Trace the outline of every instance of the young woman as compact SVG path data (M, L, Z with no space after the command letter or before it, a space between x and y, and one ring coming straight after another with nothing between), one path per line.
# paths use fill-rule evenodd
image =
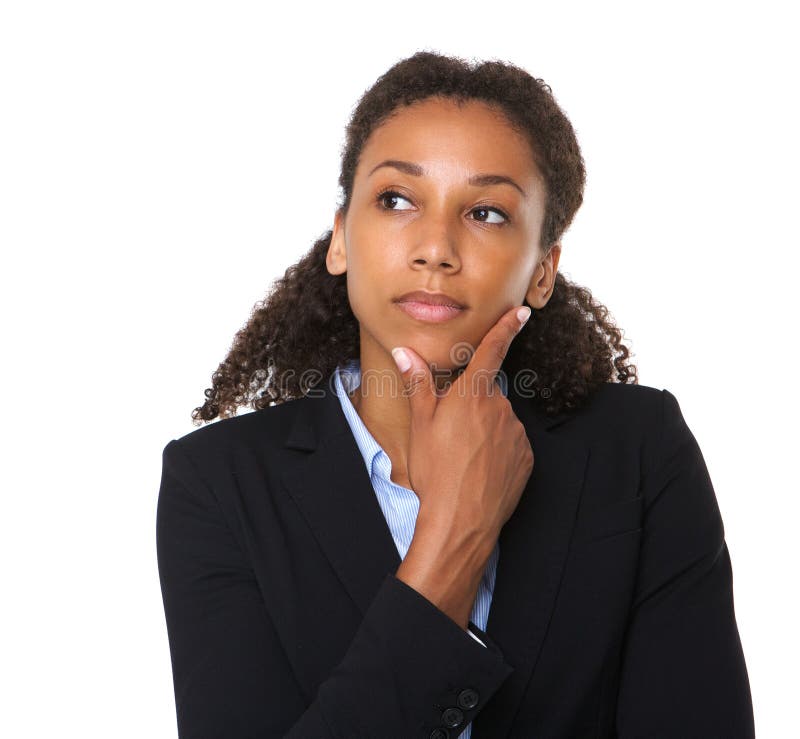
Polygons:
M586 172L574 131L545 82L508 63L477 64L422 51L396 64L363 96L348 126L339 182L345 196L330 231L282 278L239 333L193 418L199 423L222 418L165 445L157 515L158 556L181 737L398 738L497 737L752 737L754 732L748 677L734 613L731 564L718 504L698 445L670 391L640 385L620 333L588 291L559 275L560 239L581 203ZM256 412L235 415L246 404Z

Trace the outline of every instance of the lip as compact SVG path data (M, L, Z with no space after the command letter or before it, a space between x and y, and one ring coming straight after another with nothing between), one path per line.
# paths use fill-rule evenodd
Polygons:
M438 305L424 302L403 300L405 301L396 301L396 305L409 316L417 320L430 323L439 323L451 320L462 313L465 309L451 305Z
M429 292L420 290L416 290L405 294L396 299L396 302L401 303L411 302L433 306L440 306L451 307L463 310L466 306L450 296L443 293L435 292Z

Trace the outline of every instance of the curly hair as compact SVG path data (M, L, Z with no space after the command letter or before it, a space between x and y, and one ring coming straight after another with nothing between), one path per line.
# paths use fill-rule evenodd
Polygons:
M573 127L557 103L548 84L513 64L494 60L475 63L430 51L420 51L390 67L361 97L346 128L339 182L344 197L339 209L344 215L349 207L358 159L370 134L400 108L432 97L464 102L476 99L502 111L511 127L525 136L546 185L545 212L538 243L546 256L570 224L582 201L586 177L584 162ZM336 367L360 355L359 325L349 305L346 273L331 276L325 265L333 230L328 229L296 264L274 281L265 299L256 303L246 324L237 333L228 354L212 375L212 387L205 390L206 402L191 413L195 424L235 415L238 407L247 405L256 410L307 395L309 388L303 381L310 367L317 378L327 378ZM548 417L583 406L603 382L638 383L636 367L627 361L630 354L606 307L595 301L589 289L573 283L557 272L553 291L545 307L536 310L510 346L500 370L507 374L534 369L534 404Z

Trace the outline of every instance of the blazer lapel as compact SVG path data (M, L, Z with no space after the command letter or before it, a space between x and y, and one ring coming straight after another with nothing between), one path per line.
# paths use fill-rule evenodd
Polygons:
M534 453L534 468L516 509L499 535L499 558L493 597L485 632L495 642L514 671L473 722L473 739L504 737L509 732L535 665L552 615L566 559L589 456L588 445L555 429L573 416L567 413L548 418L536 412L531 402L517 394L510 384L508 398L526 430ZM402 561L379 505L358 447L330 382L323 382L301 401L286 440L286 447L306 453L289 455L281 481L298 506L343 585L364 615L388 572L394 574Z
M321 388L302 400L286 441L286 447L306 452L289 457L282 475L282 483L297 504L344 587L364 615L387 574L396 571L402 561L376 496L362 457L335 392L323 383Z

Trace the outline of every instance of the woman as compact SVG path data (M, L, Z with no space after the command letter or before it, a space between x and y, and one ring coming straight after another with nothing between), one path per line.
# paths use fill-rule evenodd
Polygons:
M344 196L331 229L278 283L243 328L193 416L197 422L223 419L166 444L157 516L158 555L181 737L474 737L751 737L754 733L749 683L734 613L730 560L717 501L699 448L671 392L639 385L619 331L588 292L559 275L560 239L582 201L584 166L574 131L546 84L514 66L494 61L478 65L423 51L395 65L363 96L348 127L340 180ZM248 403L257 411L236 417L236 409Z

